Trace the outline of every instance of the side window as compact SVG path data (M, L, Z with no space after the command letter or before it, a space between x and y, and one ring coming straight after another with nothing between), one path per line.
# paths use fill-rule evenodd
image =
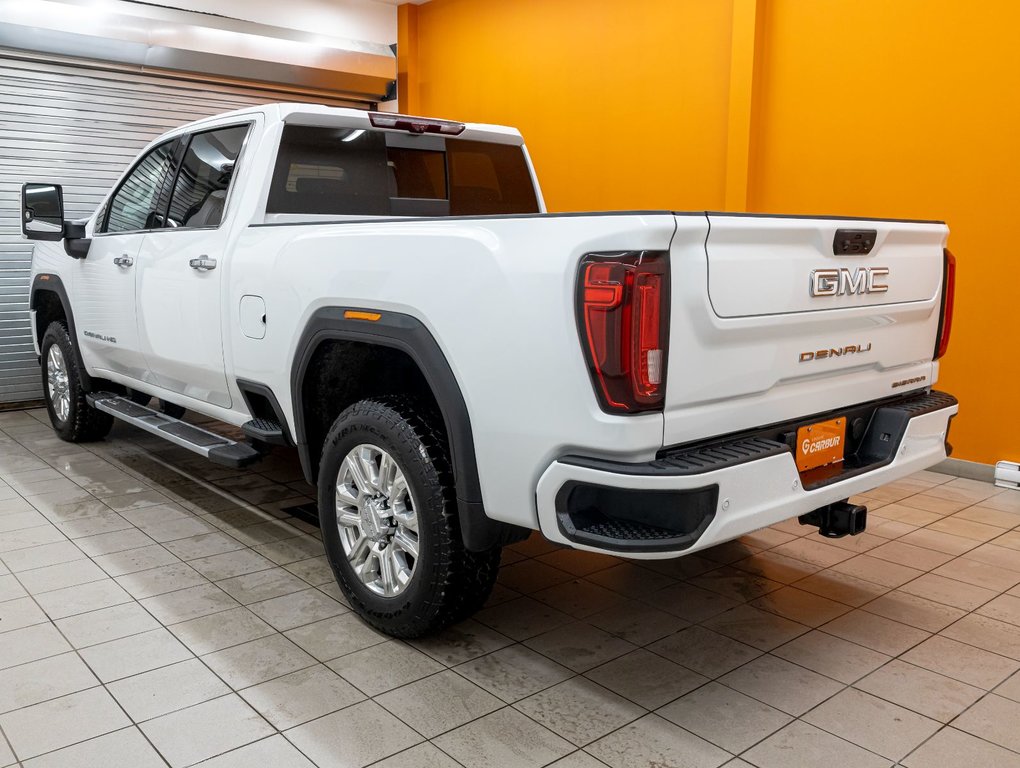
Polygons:
M228 191L237 158L250 126L242 125L199 133L192 136L175 181L167 217L167 227L215 227L221 223Z
M103 232L122 232L148 229L161 224L158 220L160 191L165 181L166 176L172 165L175 140L170 140L154 148L139 161L110 200L108 217Z

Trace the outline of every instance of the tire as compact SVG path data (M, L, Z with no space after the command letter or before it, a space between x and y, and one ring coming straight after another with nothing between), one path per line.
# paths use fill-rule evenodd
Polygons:
M357 402L338 416L325 440L318 481L319 517L326 554L341 589L357 613L372 626L393 637L412 638L435 632L472 614L484 603L493 588L500 561L500 546L477 554L463 547L446 440L441 430L442 420L408 398L383 398ZM386 471L383 453L395 464L396 472ZM337 511L346 505L345 515Z
M112 427L114 419L111 415L97 410L88 404L85 392L81 385L81 375L66 324L62 321L54 321L48 326L43 337L41 348L43 390L47 409L54 431L63 440L76 443L100 440L108 434Z

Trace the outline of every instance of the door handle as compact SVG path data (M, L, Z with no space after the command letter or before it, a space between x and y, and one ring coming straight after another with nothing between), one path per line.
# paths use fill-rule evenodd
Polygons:
M129 267L133 265L134 259L130 256L124 253L124 255L117 257L113 259L114 264L121 268L125 268Z
M208 271L216 268L217 264L216 259L210 258L203 256L203 257L189 260L189 266L192 268L201 271Z

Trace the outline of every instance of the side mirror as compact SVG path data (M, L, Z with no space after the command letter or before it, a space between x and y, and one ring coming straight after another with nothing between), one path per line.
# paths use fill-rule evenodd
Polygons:
M62 189L60 185L35 183L25 183L22 187L22 205L21 228L26 238L33 240L58 241L65 237L63 210Z

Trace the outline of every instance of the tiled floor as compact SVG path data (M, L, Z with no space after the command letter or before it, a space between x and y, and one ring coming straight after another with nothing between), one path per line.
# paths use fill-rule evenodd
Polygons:
M294 459L281 452L252 471L227 471L122 426L106 442L76 447L55 438L41 410L0 415L0 766L128 768L207 766L443 768L449 766L592 768L786 766L1020 766L1020 493L928 472L879 489L863 500L872 511L867 534L829 542L794 521L683 559L639 564L554 548L537 536L506 551L499 586L484 611L440 637L410 644L389 640L361 624L339 596L313 526L281 513L307 493Z

